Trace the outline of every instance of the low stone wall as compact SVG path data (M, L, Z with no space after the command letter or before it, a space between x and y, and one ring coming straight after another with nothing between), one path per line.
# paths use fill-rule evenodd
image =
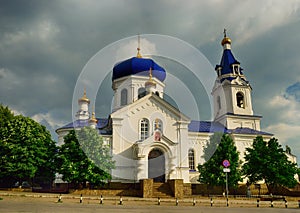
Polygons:
M74 194L79 195L81 194L86 195L90 195L101 196L99 195L108 196L130 196L141 197L141 194L140 183L126 183L116 182L112 182L108 184L107 184L100 189L69 189L70 194Z
M141 190L140 189L141 193L141 196L144 198L151 198L153 194L153 179L142 179L144 180L140 180Z
M209 186L206 184L192 184L192 194L195 195L207 196L210 195L222 195L225 191L225 186ZM250 189L251 195L266 195L268 194L268 190L266 185L264 184L257 185L251 184ZM237 188L233 188L229 187L229 194L232 195L244 195L246 196L248 191L248 187L244 184L240 184ZM276 194L283 194L290 195L291 192L289 192L286 189L284 194L283 192L283 188L282 190L277 192Z
M191 183L185 183L184 182L183 187L184 193L183 191L184 196L191 196L192 194L192 188Z
M83 195L96 196L101 196L99 195L108 196L128 196L137 197L141 197L141 193L140 190L131 189L129 190L111 189L95 190L93 190L87 189L83 189L81 190L77 190L71 191L70 189L70 194L78 195L83 194Z
M172 179L167 181L172 191L173 196L178 198L182 198L184 195L184 187L183 180L181 179Z

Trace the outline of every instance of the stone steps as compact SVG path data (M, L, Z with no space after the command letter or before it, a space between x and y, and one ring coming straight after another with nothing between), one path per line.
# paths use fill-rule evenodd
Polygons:
M172 194L171 190L168 184L169 183L153 183L153 197L168 198L174 197L172 195Z

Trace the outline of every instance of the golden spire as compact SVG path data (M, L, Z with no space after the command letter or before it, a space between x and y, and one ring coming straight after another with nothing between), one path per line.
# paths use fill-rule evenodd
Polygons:
M231 40L228 36L227 38L226 30L227 31L224 27L223 35L224 33L224 37L221 43L222 45L223 47L224 45L225 44L231 44Z
M152 67L150 67L149 72L149 79L145 84L145 86L151 85L156 86L156 84L152 77Z
M86 102L90 103L90 100L87 98L86 93L86 88L84 88L84 93L83 98L82 96L79 100L78 98L78 102Z
M140 36L138 33L138 41L137 54L137 58L142 58L142 55L140 53Z
M95 108L93 105L93 110L91 119L89 120L91 124L92 123L96 123L97 125L97 120L95 116L95 112L94 108Z

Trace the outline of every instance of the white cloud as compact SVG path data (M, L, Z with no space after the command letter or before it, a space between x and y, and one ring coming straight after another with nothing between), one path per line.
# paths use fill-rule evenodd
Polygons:
M60 30L54 23L49 20L42 20L36 27L36 28L31 31L30 34L32 35L37 34L39 38L43 39L41 40L46 40L51 38L55 36L56 34L60 32Z
M208 1L205 3L197 1L194 4L194 8L202 10L202 13L206 14L206 10L212 12L216 15L216 18L220 18L219 24L223 24L225 28L229 28L229 34L234 34L237 39L238 37L237 43L242 43L250 39L254 39L258 36L270 30L284 25L291 22L295 21L299 19L298 11L300 6L300 2L297 0L292 0L287 3L286 1L276 1L272 0L258 1L249 0L236 2L236 0L232 0L230 1ZM223 14L227 14L225 20ZM200 5L202 6L200 9Z
M300 134L300 106L299 108L300 103L295 100L294 97L285 95L278 95L269 100L270 105L270 109L274 117L273 123L265 128L264 127L264 131L270 132L274 134L274 137L278 139L281 144L291 146L292 150L294 150L293 154L299 154L300 150L299 142Z
M287 99L284 97L280 95L276 95L278 96L273 97L270 102L270 105L275 108L280 108L288 106L292 104L291 100Z
M280 143L284 145L288 144L292 149L300 151L299 143L300 141L300 125L293 125L285 123L279 123L277 124L268 126L268 127L264 129L268 132L272 132L274 135L274 137L278 139Z
M286 97L282 95L278 95L270 99L269 104L270 102L270 108L275 111L275 116L277 116L279 122L280 121L285 121L290 124L298 124L300 120L300 103L296 101L294 97L291 96L287 97Z
M284 143L288 141L288 139L296 137L300 138L300 125L292 125L285 123L278 123L280 124L271 125L266 128L265 129L270 132L275 133L273 134L278 135L278 138Z
M253 1L245 1L238 5L238 9L233 10L232 17L241 17L241 19L235 19L236 21L239 20L239 24L237 26L238 31L236 31L236 34L243 32L243 39L239 37L239 40L246 40L254 37L259 34L263 33L275 27L281 26L287 23L293 19L298 18L294 16L299 7L299 1L290 1L288 5L283 1L279 1L267 0L269 1L264 1L259 4L253 3Z
M137 54L138 40L138 36L134 39L130 40L127 44L120 46L116 52L116 59L124 58L124 59L128 58L128 55L136 56ZM144 38L140 38L140 52L142 56L146 56L152 54L150 55L155 55L156 51L156 48L154 43L152 43L146 39Z
M10 106L9 107L16 117L16 115L21 115L26 116L25 112L20 110L15 109Z
M6 47L15 46L15 45L30 41L30 40L46 42L46 43L51 41L60 31L60 30L57 25L56 25L52 22L49 20L41 19L35 24L27 28L12 32L4 32L4 38L1 42L1 46ZM53 48L50 46L55 44L53 43L52 42L49 47Z
M46 113L40 113L36 114L31 117L32 119L39 123L47 122L51 128L55 130L56 129L59 127L63 126L64 122L60 120L54 119L52 115L48 112Z

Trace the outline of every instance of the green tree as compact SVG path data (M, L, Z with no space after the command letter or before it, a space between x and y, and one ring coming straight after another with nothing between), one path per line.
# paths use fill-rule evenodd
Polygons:
M110 149L109 145L105 145L102 138L99 134L97 130L90 127L85 127L77 131L71 130L68 135L64 136L64 143L59 149L59 154L58 156L60 168L59 173L63 175L63 180L67 181L76 185L77 186L81 183L85 187L87 181L93 185L101 185L107 180L111 179L110 170L114 168L114 163L112 157L110 153Z
M51 138L49 131L47 131L45 127L36 122L30 118L19 115L12 117L1 129L0 150L0 178L6 180L23 182L21 181L27 181L31 182L33 178L37 177L37 176L46 178L49 181L53 179L55 174L54 159L56 148L55 142Z
M210 136L210 138L208 142L207 140L206 146L204 148L204 155L202 156L204 159L206 163L211 157L212 157L216 150L218 146L221 141L221 139L223 135L223 133L219 132L217 132Z
M220 141L220 133L216 133L216 134L210 137L210 143L206 145L209 147L211 143L213 147L214 146L219 143L217 146L216 150L210 159L203 164L198 166L199 174L200 172L199 181L212 186L225 186L226 182L226 176L223 171L223 167L222 163L225 159L229 160L230 164L230 173L228 173L228 186L236 187L239 181L241 181L240 163L239 158L239 154L233 140L229 134L223 134ZM210 148L206 147L205 150L211 150Z
M5 108L1 103L0 105L0 129L5 127L9 121L13 119L14 115L11 111L7 106Z
M262 137L259 136L254 140L252 148L246 148L245 159L245 163L242 168L243 174L249 179L249 183L253 183L264 180L268 188L269 193L273 193L274 188L280 186L290 187L294 187L297 182L294 176L298 173L298 169L296 164L289 161L285 152L282 148L277 139L271 138L268 142L264 141Z

